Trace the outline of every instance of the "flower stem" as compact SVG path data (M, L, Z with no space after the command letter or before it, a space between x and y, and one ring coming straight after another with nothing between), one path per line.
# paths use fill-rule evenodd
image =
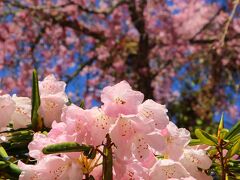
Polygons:
M222 144L222 140L220 140L220 143L218 144L220 144L218 149L220 156L221 167L222 173L221 171L222 175L222 180L226 180L226 175L225 166L223 152Z
M107 134L106 137L106 143L104 144L103 155L104 153L103 160L103 180L111 180L113 179L112 168L113 163L112 154L112 144L111 139L109 134Z

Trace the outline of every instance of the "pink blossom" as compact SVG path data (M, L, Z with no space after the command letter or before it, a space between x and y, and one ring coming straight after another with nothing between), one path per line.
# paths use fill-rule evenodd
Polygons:
M193 149L189 148L190 149L184 149L184 151L183 155L180 160L181 164L185 167L190 174L197 179L203 179L205 180L212 179L212 177L207 175L203 172L197 169L200 168L204 170L205 170L209 169L212 163L211 159L207 156L206 151L200 149L198 150Z
M0 96L0 112L1 116L0 127L0 131L3 127L4 128L7 126L11 119L12 114L15 110L15 102L12 100L10 95L6 94L7 95Z
M19 160L18 165L22 171L22 172L19 178L21 180L32 180L30 179L43 180L55 179L62 180L78 180L82 179L83 175L80 164L76 163L70 159L66 156L61 157L57 156L46 156L40 160L36 165L26 165L20 161Z
M135 161L134 161L131 163L127 164L125 173L124 173L122 178L121 176L121 180L128 180L132 179L137 180L147 180L151 179L149 177L148 169L143 167L139 162ZM116 180L118 179L117 177Z
M181 156L185 147L186 147L190 140L190 132L184 128L177 128L177 127L174 123L170 122L169 123L166 128L167 129L162 130L162 132L161 133L165 140L166 146L165 150L161 152L165 155L165 156L169 158L174 160L178 160Z
M138 111L139 115L143 120L144 121L150 122L152 121L155 127L156 128L161 130L162 129L166 127L169 122L169 119L167 115L167 110L165 106L157 103L152 100L146 100L145 102L140 105L139 104Z
M63 98L60 96L44 96L46 97L41 97L41 103L39 111L39 113L43 118L45 127L51 127L52 122L55 121L60 122L62 110L64 106L65 102Z
M141 92L132 90L131 86L125 81L121 81L121 82L113 86L109 86L104 88L101 95L101 101L104 103L102 108L105 113L110 116L116 117L120 114L128 115L129 114L136 114L138 105L143 101L144 96Z
M29 143L28 147L30 156L36 159L40 159L44 157L45 156L42 152L42 149L48 145L53 144L64 142L73 142L75 141L75 137L67 133L66 128L67 127L65 123L64 122L56 123L55 120L52 124L52 128L50 132L46 135L46 134L39 133L35 133L33 138L32 142ZM68 155L70 155L69 153Z
M61 115L64 105L68 100L66 93L65 92L64 93L66 84L62 81L57 81L53 75L48 75L43 81L39 81L39 86L41 102L39 112L42 117L43 117L44 121L44 125L47 127L51 127L52 122L55 121L60 122Z
M14 129L23 128L27 127L27 125L31 124L31 99L27 97L18 97L15 95L13 95L12 98L13 101L15 102L16 106L15 110L11 117L12 123L13 123L13 127Z
M115 119L112 118L105 115L103 111L99 108L96 108L96 107L89 110L87 110L87 114L88 120L91 125L91 129L90 133L91 133L92 144L96 146L102 144L105 138L106 134L108 134L110 130L111 125L115 122Z
M172 160L162 159L164 160L159 160L150 170L150 179L153 180L157 180L161 179L162 180L166 180L171 178L175 178L177 179L189 177L190 175L184 167L178 162L176 162Z
M159 134L150 134L146 131L140 131L145 127L147 128L145 129L150 129L143 123L140 122L142 121L135 116L120 116L117 120L110 133L112 140L115 144L117 146L117 150L115 152L118 156L124 158L131 158L133 153L135 157L137 160L142 161L149 156L149 153L152 153L150 148L155 142L154 149L158 151L162 151L164 148L164 142L163 137ZM141 123L144 127L139 127ZM153 136L157 136L153 138L150 137Z
M76 138L76 142L81 143L93 144L92 143L90 134L91 128L90 122L85 114L88 112L79 107L73 104L71 104L71 105L64 108L63 111L61 119L65 124L66 122L66 130L68 134L73 136Z
M66 83L62 81L57 81L54 75L47 75L49 76L45 77L43 81L39 81L39 88L41 97L52 95L61 95L64 100L67 101L67 94L66 96L65 91Z

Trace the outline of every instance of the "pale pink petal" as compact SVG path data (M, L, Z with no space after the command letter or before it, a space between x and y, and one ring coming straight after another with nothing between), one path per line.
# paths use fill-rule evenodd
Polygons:
M132 90L132 89L129 84L125 81L121 81L121 82L113 86L109 86L104 88L101 95L101 100L104 104L102 108L107 115L111 116L116 117L120 114L128 115L131 114L136 114L138 105L143 101L144 96L141 92Z
M131 121L128 118L124 117L119 117L112 129L110 133L110 136L113 142L117 147L117 149L116 153L121 156L127 156L128 158L131 157L131 153L132 154L130 150L132 146L132 139L134 134L136 133L133 126Z
M133 141L134 144L133 149L133 153L136 159L140 161L141 162L148 157L151 152L149 149L149 147L148 143L147 143L145 138L139 134L137 135L135 135Z
M170 178L174 178L181 179L179 178L189 177L190 175L182 165L178 162L176 162L172 160L160 160L151 168L150 173L150 179L153 180L157 180L161 179L162 180L166 180Z
M53 76L55 75L50 75L46 77L45 77L43 81L39 81L39 88L41 97L50 95L58 95L56 94L62 95L62 96L66 101L67 99L67 97L65 93L64 94L66 83L62 81L57 81L55 77Z
M160 133L155 131L155 132L150 133L146 135L145 136L147 142L150 146L152 148L156 151L163 151L165 149L166 145L165 139L164 138Z
M91 125L91 132L90 130L93 145L98 146L96 145L101 145L104 140L107 133L109 133L110 128L112 124L113 124L115 120L112 118L104 114L104 112L99 108L93 108L87 111L88 120Z
M44 121L44 125L47 127L51 127L53 121L55 121L60 122L62 111L62 110L64 106L65 102L61 97L57 96L47 96L42 98L41 99L41 103L39 111L40 115L42 116Z
M148 99L143 104L139 105L138 109L139 115L140 117L146 121L150 121L153 120L154 122L155 127L158 129L162 129L166 127L169 122L169 119L167 115L167 110L165 106L157 103L152 100Z
M27 127L27 125L31 124L31 99L27 97L17 97L15 94L14 96L13 94L12 99L15 103L16 104L16 108L14 112L11 117L12 123L13 123L13 127L14 129L23 128Z
M11 119L11 117L13 113L15 110L15 102L12 100L10 95L2 95L4 96L0 96L0 113L1 117L0 124L0 131L1 129L1 128L5 128L9 123Z

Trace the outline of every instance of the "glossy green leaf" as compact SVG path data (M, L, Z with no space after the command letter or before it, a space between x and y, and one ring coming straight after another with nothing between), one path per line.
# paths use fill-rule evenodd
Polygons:
M42 152L45 154L47 154L62 153L67 152L87 152L85 153L89 154L89 151L93 148L92 146L82 145L79 144L75 142L63 142L65 143L61 143L50 145L46 146L48 147L43 148Z
M216 148L214 147L212 148L209 150L208 149L208 154L211 156L213 156L217 154L218 152Z
M227 134L225 138L227 139L231 139L235 136L239 134L240 134L240 121L238 122L237 123L237 124L232 127L229 132L228 135Z
M220 135L221 131L224 127L224 117L223 113L222 113L220 121L218 127L218 132L217 137L220 138L221 138Z
M83 110L85 108L85 104L84 100L81 100L80 105L80 106Z
M0 161L0 170L8 166L9 164L8 163L4 161Z
M220 131L219 137L221 138L219 139L224 139L227 135L229 132L229 130L224 128Z
M207 145L214 146L218 144L218 141L216 137L212 135L211 135L204 131L199 129L196 129L195 131L195 135L200 139L202 143Z
M0 145L0 157L5 158L9 157L8 156L8 155L4 148Z
M193 146L202 144L201 140L199 139L191 139L191 140L188 145L191 146Z
M33 70L32 79L32 104L31 119L32 127L34 131L38 131L42 129L43 125L43 123L42 119L38 114L38 110L40 106L40 96L39 91L38 78L37 71L35 70Z
M237 141L236 142L228 152L226 156L226 157L230 158L239 152L240 146L240 139Z
M21 173L21 171L19 167L15 164L9 161L0 161L0 169L5 169L1 171L3 171L7 173L13 175L11 176L15 176L18 177Z
M16 164L12 163L10 163L8 167L7 167L9 172L13 175L19 176L21 173L21 169L19 169L19 168Z

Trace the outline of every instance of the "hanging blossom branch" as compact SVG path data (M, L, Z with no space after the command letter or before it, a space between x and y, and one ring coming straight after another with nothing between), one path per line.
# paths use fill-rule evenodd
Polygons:
M222 8L219 8L219 9L209 20L195 35L188 41L193 42L194 42L194 39L201 33L206 29L209 27L209 26L216 18L220 13L222 10Z
M233 19L237 9L237 5L238 6L240 1L239 0L235 0L233 3L234 5L233 9L228 19L224 28L223 34L220 41L221 46L223 47L225 43L226 39L226 35L227 35L230 24Z
M70 82L83 70L86 66L89 66L98 58L95 56L93 57L84 63L81 63L77 69L72 75L68 76L67 77L66 83L68 84Z
M53 23L51 24L57 24L63 27L68 27L76 31L77 32L83 33L87 35L97 39L101 41L105 41L104 33L102 32L97 32L90 30L91 29L87 27L80 23L76 20L69 20L65 14L59 12L57 15L50 14L45 12L46 9L38 6L36 8L35 6L31 7L24 5L16 1L13 1L3 0L4 3L9 4L14 7L17 8L18 8L31 11L33 15L36 15L34 16L42 19L40 20L49 21Z

